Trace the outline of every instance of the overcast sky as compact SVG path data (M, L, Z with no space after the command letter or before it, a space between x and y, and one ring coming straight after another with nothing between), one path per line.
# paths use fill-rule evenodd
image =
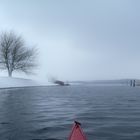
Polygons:
M140 78L140 0L0 0L0 31L10 30L14 30L16 33L21 34L30 46L37 46L40 54L39 59L40 66L38 69L36 77L44 79L51 76L65 80L87 80L110 79L133 78Z

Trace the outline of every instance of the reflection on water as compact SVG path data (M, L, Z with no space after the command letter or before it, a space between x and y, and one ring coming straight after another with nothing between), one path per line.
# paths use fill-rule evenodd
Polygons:
M66 140L70 132L73 121L77 120L81 122L88 139L89 140L113 140L140 140L140 88L138 87L134 88L122 86L96 86L75 86L61 87L57 86L55 87L26 88L6 90L0 90L0 139L5 140L45 140L43 139L52 140Z

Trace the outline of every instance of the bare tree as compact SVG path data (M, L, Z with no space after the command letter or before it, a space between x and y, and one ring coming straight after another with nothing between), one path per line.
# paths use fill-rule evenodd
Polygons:
M9 77L11 77L13 71L21 71L27 73L27 74L32 72L30 71L37 66L35 62L36 54L36 50L37 49L33 48L26 47L25 43L22 37L17 35L13 32L3 32L5 33L1 33L0 38L0 69L7 70L8 72Z

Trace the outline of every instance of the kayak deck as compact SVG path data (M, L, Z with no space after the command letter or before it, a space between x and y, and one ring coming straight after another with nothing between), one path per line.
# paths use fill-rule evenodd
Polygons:
M75 123L73 127L68 140L86 140L85 134L84 133L81 127L81 124L80 123L75 121Z

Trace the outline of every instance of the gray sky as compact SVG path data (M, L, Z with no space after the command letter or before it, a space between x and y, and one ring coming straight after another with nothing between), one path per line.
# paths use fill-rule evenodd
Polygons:
M37 77L42 79L51 76L66 80L86 80L109 79L134 78L140 78L140 7L140 0L0 0L0 31L9 30L13 30L18 33L21 34L30 45L35 45L38 47L40 54L39 59L40 67L37 72Z

